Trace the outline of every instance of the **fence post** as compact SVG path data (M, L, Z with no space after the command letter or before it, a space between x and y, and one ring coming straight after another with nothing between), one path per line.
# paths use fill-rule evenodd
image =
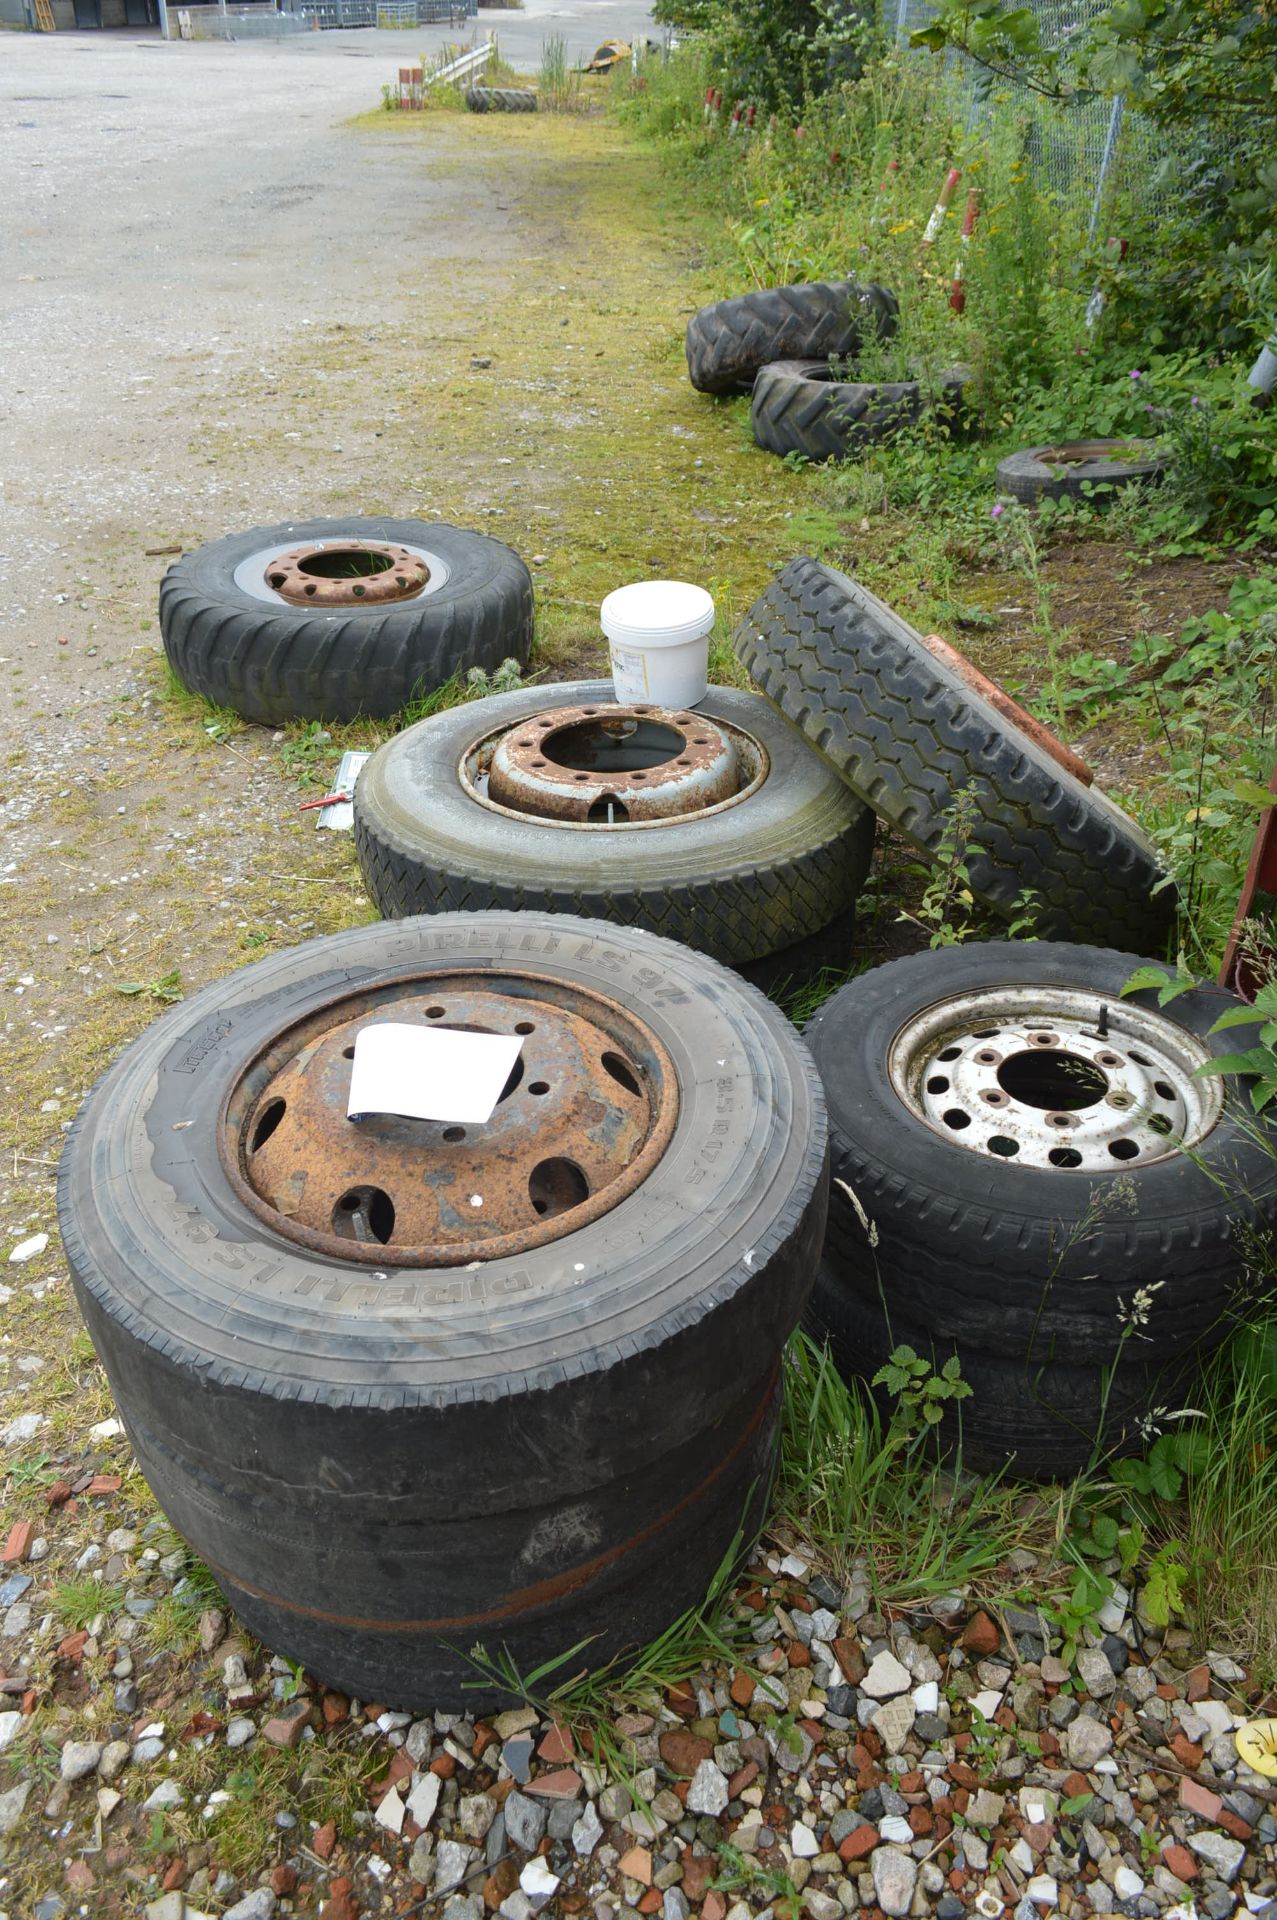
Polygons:
M1098 227L1106 182L1116 150L1123 116L1124 96L1119 93L1114 99L1094 193L1088 227L1088 239L1093 242Z
M907 30L909 10L909 0L898 0L895 36L897 45L903 45Z

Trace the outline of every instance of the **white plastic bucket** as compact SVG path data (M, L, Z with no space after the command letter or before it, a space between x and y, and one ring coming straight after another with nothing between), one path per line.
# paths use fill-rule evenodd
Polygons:
M715 620L713 597L700 586L680 581L655 580L635 583L615 590L604 599L600 612L602 629L609 643L611 673L615 695L619 703L649 703L672 709L695 707L708 691L708 637Z

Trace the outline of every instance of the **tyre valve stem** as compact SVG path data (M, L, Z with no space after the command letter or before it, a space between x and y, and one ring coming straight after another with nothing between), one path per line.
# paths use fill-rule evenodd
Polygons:
M1097 1035L1102 1040L1109 1039L1108 1016L1107 1004L1101 1003L1097 1025Z

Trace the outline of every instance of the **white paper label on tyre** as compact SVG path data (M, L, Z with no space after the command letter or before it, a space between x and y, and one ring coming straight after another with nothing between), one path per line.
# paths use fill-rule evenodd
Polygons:
M622 647L610 642L609 646L611 674L615 696L619 702L631 702L645 699L648 693L647 660L644 651Z
M375 1113L462 1124L483 1124L490 1119L522 1048L522 1038L383 1021L363 1027L356 1037L347 1111L353 1121Z

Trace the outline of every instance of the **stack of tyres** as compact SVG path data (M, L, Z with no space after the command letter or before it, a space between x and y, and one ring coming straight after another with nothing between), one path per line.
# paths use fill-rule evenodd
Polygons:
M472 1691L476 1642L526 1672L579 1646L578 1665L599 1668L700 1602L716 1570L760 1525L774 1465L782 1347L803 1311L823 1239L827 1200L826 1125L821 1087L802 1041L756 990L702 955L642 931L528 911L442 915L342 932L240 969L164 1015L127 1049L90 1095L68 1139L59 1176L59 1219L78 1300L140 1465L169 1519L207 1563L245 1624L273 1647L348 1693L420 1711L490 1705L502 1690ZM477 1129L384 1115L347 1119L351 1061L360 1028L386 1020L520 1035L523 1048L490 1121Z
M846 575L804 557L791 562L739 625L736 650L761 689L855 794L929 858L942 854L961 802L971 818L963 860L974 896L1004 918L1029 917L1039 939L941 948L878 968L850 982L828 1000L807 1031L829 1097L834 1181L830 1228L807 1322L847 1376L870 1381L897 1344L944 1365L956 1356L972 1395L947 1407L942 1432L969 1465L1046 1478L1076 1473L1099 1455L1140 1447L1156 1408L1182 1406L1199 1360L1227 1334L1252 1279L1247 1249L1277 1228L1277 1141L1251 1111L1244 1086L1211 1062L1239 1048L1236 1031L1212 1032L1232 998L1204 987L1159 1006L1155 990L1129 991L1136 972L1165 955L1174 924L1175 892L1145 834L1091 782L1088 768L942 642L923 636Z

